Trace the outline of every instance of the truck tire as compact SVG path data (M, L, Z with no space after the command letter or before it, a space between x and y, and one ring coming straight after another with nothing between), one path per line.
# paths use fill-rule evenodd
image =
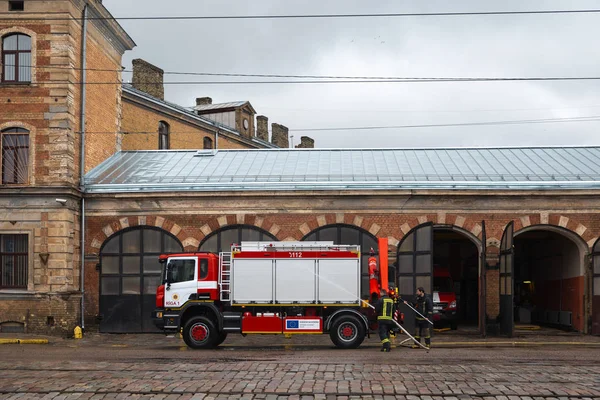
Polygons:
M227 332L220 332L217 340L214 346L218 346L224 342L226 340L227 336Z
M330 332L330 338L337 348L343 348L347 349L359 347L363 341L366 333L364 323L354 316L350 315L342 315L333 322Z
M213 323L209 318L202 316L197 316L189 319L186 323L183 330L183 338L185 342L189 347L194 349L209 348L216 346L219 336L218 332Z

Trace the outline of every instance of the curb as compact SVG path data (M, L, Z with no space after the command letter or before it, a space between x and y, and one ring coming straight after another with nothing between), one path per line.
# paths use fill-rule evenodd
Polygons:
M47 344L50 342L46 339L0 339L0 344Z

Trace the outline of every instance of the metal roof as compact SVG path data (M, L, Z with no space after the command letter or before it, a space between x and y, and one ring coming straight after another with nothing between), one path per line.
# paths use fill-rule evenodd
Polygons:
M468 189L600 189L600 147L509 147L503 148L416 148L394 149L271 149L249 150L192 150L126 151L117 153L87 174L85 178L86 191L93 193L103 192L202 191L299 190Z
M248 103L247 101L239 101L235 102L232 102L212 104L207 104L194 106L193 109L197 111L201 111L214 110L240 107Z

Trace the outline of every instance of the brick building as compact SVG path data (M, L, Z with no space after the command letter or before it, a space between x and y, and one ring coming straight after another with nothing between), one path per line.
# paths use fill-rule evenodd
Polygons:
M462 325L511 335L515 323L543 323L584 332L600 333L600 257L593 256L600 250L600 211L596 205L600 186L600 147L572 148L328 150L222 150L209 154L186 151L118 153L87 176L86 281L86 317L91 323L97 319L103 332L153 331L148 315L154 305L154 289L160 281L160 268L155 255L168 251L224 250L242 240L332 240L337 243L361 245L364 259L379 237L389 238L388 254L393 286L398 286L401 294L412 295L416 286L424 286L430 291L436 284L432 272L438 266L451 270ZM365 268L362 285L367 288L368 276Z
M89 170L119 150L117 133L120 129L121 95L120 72L122 54L136 45L99 1L88 2L76 0L34 1L12 1L0 0L0 43L2 55L0 73L0 131L2 146L2 182L0 186L0 330L61 331L72 330L80 317L81 294L80 289L80 211L81 203L80 178L81 142L83 127L89 132L110 131L114 134L87 135L85 142L85 167ZM80 83L84 78L88 83L83 97ZM83 29L82 18L85 11L90 18ZM94 85L99 82L117 82L113 85Z
M268 123L267 117L261 116L256 117L259 128L255 128L255 111L250 102L246 101L213 104L210 97L196 98L196 107L186 108L164 100L164 91L163 70L141 59L134 59L133 64L133 75L132 84L123 86L123 112L122 125L123 137L122 150L194 149L204 149L289 148L288 127L273 123L272 138L269 142ZM314 148L314 141L307 137L306 145Z

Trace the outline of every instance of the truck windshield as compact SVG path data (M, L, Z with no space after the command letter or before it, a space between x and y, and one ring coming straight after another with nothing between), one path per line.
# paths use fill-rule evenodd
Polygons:
M169 261L165 278L165 281L169 283L175 283L189 281L194 280L195 276L195 271L196 263L194 259L175 259Z
M434 277L433 282L433 290L437 292L453 292L453 287L451 278L447 277Z

